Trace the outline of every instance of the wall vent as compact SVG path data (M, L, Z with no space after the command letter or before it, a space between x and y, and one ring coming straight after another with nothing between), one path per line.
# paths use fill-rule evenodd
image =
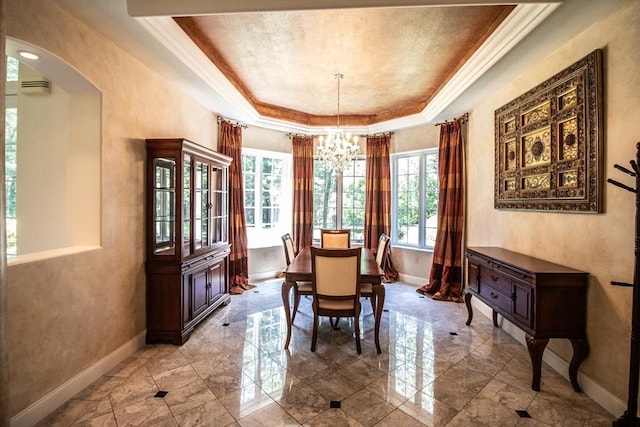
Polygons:
M20 83L20 92L24 94L47 94L51 93L51 87L50 80L44 79L37 80L22 80Z

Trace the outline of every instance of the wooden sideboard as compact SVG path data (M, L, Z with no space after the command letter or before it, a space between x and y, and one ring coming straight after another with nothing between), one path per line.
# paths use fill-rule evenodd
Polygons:
M576 391L581 392L577 379L578 368L589 352L589 348L586 336L586 296L588 277L587 273L497 247L469 247L466 251L468 274L468 285L465 292L465 301L468 312L467 326L471 324L473 313L470 301L474 295L493 310L493 324L498 327L497 314L503 316L526 333L526 341L531 360L533 373L532 390L540 391L542 355L550 338L566 338L571 341L573 348L573 355L569 368L569 376L573 387Z

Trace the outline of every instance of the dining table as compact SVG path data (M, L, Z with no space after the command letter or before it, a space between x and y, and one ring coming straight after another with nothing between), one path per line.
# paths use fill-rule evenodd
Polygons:
M282 297L287 326L287 335L284 348L287 350L291 339L292 329L292 314L290 306L290 294L293 287L297 286L297 282L312 282L312 264L311 247L304 247L284 271L285 279L282 285ZM384 272L377 263L374 255L370 249L362 248L361 257L360 283L371 283L376 302L374 326L374 336L376 348L378 354L382 353L379 338L380 323L385 299L385 289L382 280L384 276Z

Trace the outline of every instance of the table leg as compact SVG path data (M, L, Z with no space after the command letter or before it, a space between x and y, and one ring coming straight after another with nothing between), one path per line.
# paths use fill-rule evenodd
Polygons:
M291 337L292 327L291 321L290 300L290 291L293 286L295 282L284 281L281 288L282 294L282 300L285 313L285 317L287 325L287 335L284 348L288 349Z
M379 338L379 332L382 313L384 304L385 296L385 290L383 284L373 284L372 289L376 296L376 307L375 314L374 333L376 349L378 354L382 354Z
M534 338L527 334L526 335L526 340L532 365L533 376L532 383L532 389L535 391L540 391L541 371L543 353L549 341L549 338Z
M569 374L572 385L575 391L582 392L577 380L577 374L580 364L585 360L589 353L589 347L588 343L586 339L570 339L573 347L573 355L569 367Z
M468 318L466 322L467 326L471 324L473 317L473 313L471 305L471 301L472 295L469 291L464 294L464 299L468 314Z

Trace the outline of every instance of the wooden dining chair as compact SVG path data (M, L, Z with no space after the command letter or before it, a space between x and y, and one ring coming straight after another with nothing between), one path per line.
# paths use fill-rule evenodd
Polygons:
M384 266L383 264L385 260L385 256L387 252L390 239L385 233L380 235L378 245L376 256L376 262L380 268L384 270Z
M360 282L361 248L337 249L330 249L311 247L312 263L312 289L313 301L312 305L314 314L311 352L315 351L317 339L319 316L327 316L331 318L354 317L354 329L356 340L357 353L361 354L359 319L361 310L360 301Z
M389 247L390 239L385 233L380 235L376 255L376 263L383 271L384 269L385 254ZM362 283L360 291L362 296L370 299L373 314L375 315L376 307L376 296L370 283Z
M350 229L321 229L321 248L350 248Z
M312 295L311 282L298 282L293 287L294 294L293 297L294 298L291 319L291 323L293 324L299 305L301 295ZM296 256L294 249L292 239L289 233L287 233L281 236L285 254L285 259L288 267Z

